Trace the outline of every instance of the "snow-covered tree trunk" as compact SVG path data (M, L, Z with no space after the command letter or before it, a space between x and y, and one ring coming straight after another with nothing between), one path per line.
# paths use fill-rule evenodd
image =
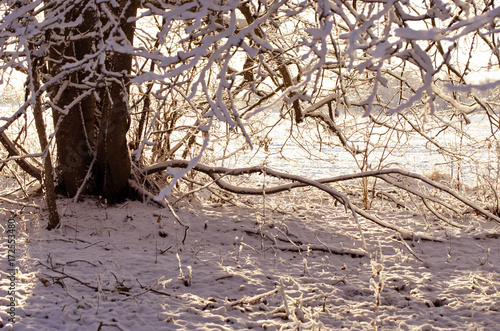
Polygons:
M130 125L128 100L129 84L129 76L132 65L132 55L115 52L111 52L106 58L106 69L115 74L108 79L105 79L104 86L101 90L101 114L96 159L96 193L108 198L117 199L124 197L127 190L131 167L126 135ZM138 0L120 0L120 7L113 9L115 16L120 18L120 24L121 32L111 31L111 33L124 33L127 41L132 45L134 34L134 23L127 22L128 18L135 17L138 7Z
M83 182L92 160L92 150L94 146L94 119L97 106L94 94L89 94L77 101L86 91L81 87L85 80L89 78L89 73L81 70L76 70L70 73L65 73L67 65L75 60L82 61L86 55L91 54L94 43L92 37L87 35L94 31L97 20L96 11L88 5L90 1L82 1L69 8L65 16L66 23L70 24L81 17L81 23L71 28L64 26L54 29L46 34L49 53L47 64L49 77L56 77L60 75L64 75L62 79L50 88L50 98L53 105L53 117L58 155L59 169L62 175L65 189L68 195L74 196ZM60 8L55 6L54 11Z
M67 194L73 196L78 192L98 194L112 200L119 199L127 194L128 179L130 174L130 163L126 135L129 127L128 84L132 63L132 56L105 47L105 40L114 39L114 45L133 42L134 24L126 20L131 17L135 17L139 1L120 0L118 6L106 5L108 12L94 6L93 1L76 2L68 8L65 17L67 25L48 32L49 57L47 62L49 77L56 77L61 74L65 77L51 87L50 99L53 105L53 115L58 153L58 162ZM94 66L96 73L89 70L68 70L76 61L88 66ZM96 55L96 49L99 56L97 61L88 59ZM88 173L94 174L89 181L85 183ZM101 58L103 63L98 63Z

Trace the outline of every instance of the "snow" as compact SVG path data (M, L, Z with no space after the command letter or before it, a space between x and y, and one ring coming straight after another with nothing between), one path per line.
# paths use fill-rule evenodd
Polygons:
M16 226L16 324L11 324L5 307L0 313L0 320L5 330L179 330L278 330L282 329L329 330L344 328L355 330L379 329L424 330L498 330L500 326L500 275L500 245L498 229L494 224L472 215L463 215L463 221L470 226L465 229L452 228L431 218L426 219L390 205L376 206L378 217L401 227L424 230L444 241L406 241L407 246L392 232L360 219L369 252L360 257L329 253L329 247L360 250L361 244L358 230L341 206L335 207L328 198L313 190L307 189L253 200L255 207L210 205L185 200L175 206L176 214L189 231L176 221L168 209L133 201L111 206L102 201L88 198L78 204L69 199L58 199L63 227L54 231L46 231L47 215L44 209L26 207L0 200L2 233L0 301L4 307L9 304L7 255L8 219L14 219ZM378 309L376 305L377 288L382 288ZM31 201L44 206L38 197Z
M500 79L500 71L476 71L474 72L470 72L465 75L464 78L468 86L469 85L478 85L496 82Z

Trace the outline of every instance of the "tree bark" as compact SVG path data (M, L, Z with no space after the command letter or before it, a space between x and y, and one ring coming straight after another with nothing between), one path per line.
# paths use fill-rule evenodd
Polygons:
M70 196L74 196L82 184L92 160L92 153L94 130L94 115L96 108L96 103L92 93L78 102L67 108L85 91L75 86L82 84L89 73L81 71L72 73L50 90L50 97L57 108L53 109L53 119L56 130L56 142L58 154L58 163L62 176L66 193ZM85 8L89 1L84 1L72 9L65 17L68 22L75 21L81 15L82 19L81 24L72 29L56 30L52 31L49 37L49 54L48 69L49 75L53 77L61 73L64 69L64 65L68 64L70 59L82 60L86 54L91 54L93 45L92 39L83 37L86 33L93 31L96 21L96 13L91 7ZM78 35L82 36L74 41L67 41ZM62 112L66 112L65 116Z
M79 193L100 195L111 201L119 200L128 194L128 183L131 167L126 135L129 127L128 85L132 64L132 55L119 52L106 50L104 63L98 65L99 70L93 69L67 73L62 81L50 89L50 96L53 106L53 117L56 130L56 141L58 153L58 163L62 176L66 193L72 197ZM79 22L77 26L55 29L48 35L49 48L48 73L53 77L65 72L68 66L76 61L88 61L88 66L94 66L96 60L90 56L110 38L119 44L133 43L135 24L127 21L131 17L136 17L139 0L120 0L115 8L112 3L101 3L99 7L92 6L89 0L76 3L65 16L66 22ZM96 40L95 29L97 25L104 26L102 38ZM127 40L122 39L119 32L112 24L116 19ZM86 182L87 174L92 174L91 179Z
M60 223L60 219L57 208L55 188L54 183L52 161L50 151L47 147L48 145L42 108L40 97L38 97L35 102L34 107L34 117L40 145L42 151L46 153L44 159L44 176L45 196L49 214L49 221L47 227L48 230L56 229ZM37 68L40 61L34 60L32 64L32 76L34 88L33 93L39 89L38 69Z
M120 79L113 77L105 81L105 86L101 92L102 106L102 115L99 130L96 165L96 193L110 200L118 200L128 195L128 181L131 169L131 164L126 135L129 128L130 115L128 106L129 80L127 76L131 71L133 55L115 52L108 55L105 68L110 72L122 74ZM133 45L133 38L135 23L127 22L128 18L137 16L138 0L121 0L119 8L112 8L116 17L121 17L120 25L129 43Z

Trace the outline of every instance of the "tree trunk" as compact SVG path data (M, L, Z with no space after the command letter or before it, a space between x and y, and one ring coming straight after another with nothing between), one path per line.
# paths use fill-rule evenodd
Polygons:
M92 154L94 130L94 116L96 104L92 93L68 109L69 105L78 97L87 91L75 86L81 85L88 74L82 71L72 73L50 90L50 97L52 102L57 108L53 110L53 118L56 129L56 142L58 154L58 163L66 192L70 197L75 195L83 182L93 158ZM82 60L86 54L91 54L94 41L90 38L74 38L78 36L93 31L96 21L96 15L95 10L88 8L82 13L83 8L87 5L88 1L84 1L75 7L65 16L68 22L74 21L81 15L82 19L81 24L72 29L54 30L49 37L50 46L49 51L48 71L53 78L64 70L64 65L68 64L70 59ZM68 112L64 116L60 110ZM74 41L68 41L68 39L77 39Z
M120 79L113 77L105 81L105 86L101 92L102 109L97 149L96 170L96 193L110 200L118 200L128 195L128 181L131 169L131 164L126 136L130 122L128 102L129 84L129 79L126 75L130 74L132 65L132 54L112 53L107 56L106 67L107 71L123 75ZM133 45L133 38L135 23L127 22L128 18L136 16L138 5L138 0L121 0L119 8L112 8L116 17L121 17L120 25L129 43Z
M45 187L45 196L48 209L49 219L47 229L50 230L57 228L60 223L60 219L57 207L52 164L50 149L48 147L46 132L43 116L42 106L40 97L37 97L34 107L34 114L35 124L38 135L41 150L46 153L43 159L44 169L44 179L43 183ZM33 93L39 89L38 69L40 61L36 58L32 64L32 74L34 89Z
M99 78L90 77L92 70L83 70L67 74L64 79L50 90L50 96L53 106L53 117L56 128L56 140L58 155L58 163L64 184L64 189L69 196L73 197L84 184L82 193L101 195L111 201L119 200L126 196L131 166L126 137L129 125L128 86L132 63L132 55L108 51L105 56L104 67ZM119 37L118 32L111 25L107 10L97 11L107 5L131 45L136 24L127 22L128 18L133 17L137 14L138 0L119 0L119 7L113 8L111 3L104 3L96 9L88 0L77 3L65 16L66 22L79 22L78 26L52 31L49 36L49 49L48 72L50 76L54 77L66 70L69 63L84 60L101 46L98 42L105 42L110 38L117 38L116 42L122 44L126 42ZM99 22L101 27L107 27L102 39L97 41L94 32ZM84 182L90 171L91 176L89 182ZM90 169L94 156L95 160L94 168ZM88 60L90 65L99 60ZM99 95L99 103L94 95Z

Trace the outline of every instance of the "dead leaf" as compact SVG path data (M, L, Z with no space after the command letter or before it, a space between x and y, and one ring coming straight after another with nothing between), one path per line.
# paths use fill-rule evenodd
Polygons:
M49 281L49 280L39 277L38 276L38 280L46 287L48 286L50 282Z

